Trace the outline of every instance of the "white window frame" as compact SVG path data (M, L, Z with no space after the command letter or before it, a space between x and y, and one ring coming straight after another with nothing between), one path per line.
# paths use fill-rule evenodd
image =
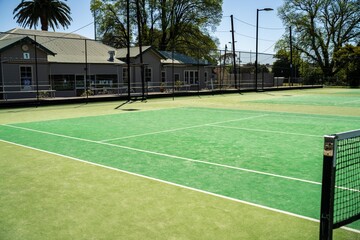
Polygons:
M34 79L33 74L33 66L29 65L20 65L19 68L20 87L20 89L25 91L32 90L34 85L33 82ZM31 74L30 80L30 84L24 85L23 82L22 72L22 68L30 68L30 76Z
M174 76L175 83L176 81L180 81L180 74L179 73L175 73Z
M184 70L184 84L188 84L193 85L198 84L199 78L199 71L197 70Z
M130 76L128 69L129 70L126 66L125 68L122 68L122 80L124 84L127 84L129 82Z
M166 71L161 71L161 82L166 82Z
M145 82L152 82L153 78L153 71L152 67L145 67L144 72L144 76ZM148 75L149 72L147 71L150 71L150 74Z

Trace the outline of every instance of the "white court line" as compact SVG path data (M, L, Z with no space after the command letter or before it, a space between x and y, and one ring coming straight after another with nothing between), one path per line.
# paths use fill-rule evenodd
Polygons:
M360 99L355 99L357 100L347 101L335 104L336 105L341 105L350 103L359 102L360 102Z
M72 157L36 148L0 139L0 141L6 143L45 153L77 161L87 164L115 171L150 180L189 190L216 197L223 199L232 201L263 209L278 213L284 214L290 216L318 223L321 222L317 219L281 210L250 202L218 194L210 192L195 188L190 187L159 179L140 174L135 173L107 166L91 162L77 158ZM341 228L351 232L360 233L360 230L355 229L346 227L341 227Z
M230 169L258 174L268 176L284 179L290 180L317 185L321 185L321 183L319 182L286 176L275 174L259 171L243 168L222 164L209 162L201 160L196 160L194 159L167 154L146 150L125 146L114 144L97 141L80 138L68 136L60 134L31 129L22 127L4 124L3 126L20 129L44 134L56 136L64 138L72 139L87 142L99 144L113 147L125 149L138 152L150 154L165 157L187 161L220 167Z
M300 118L309 119L330 120L334 120L349 121L353 122L354 121L360 121L360 119L344 119L341 117L334 115L328 115L310 114L291 112L270 112L267 115L270 117L296 118L296 119ZM250 110L233 109L229 109L229 111L222 111L220 110L215 112L224 112L228 113L232 111L236 112L237 111L241 112L243 111L249 113L254 112L258 112L256 111ZM213 112L215 111L200 108L183 108L186 110L191 110L208 111ZM349 117L354 118L358 118L358 116L346 116ZM261 112L267 112L265 111L258 111L260 113Z
M198 160L179 156L168 154L160 153L152 151L135 148L126 146L108 143L86 139L74 137L69 136L65 135L42 131L38 130L16 126L4 124L1 126L3 126L36 132L44 134L67 138L87 142L104 145L134 151L144 153L165 157L187 161L220 167L230 169L242 171L247 172L273 177L289 180L312 184L317 185L321 185L321 183L319 182L303 179L265 172L244 168L236 167L228 165L216 163L209 162L202 160ZM337 188L348 190L351 191L360 192L360 190L341 187Z
M224 126L212 124L209 124L210 126L222 128L234 129L239 130L254 131L270 133L283 134L288 135L305 136L310 137L314 137L323 138L323 136L317 135L306 134L296 133L287 132L277 131L268 130L260 129L244 128L236 127Z
M254 116L243 118L235 119L224 121L210 123L195 125L187 127L178 128L160 131L153 132L141 134L133 135L122 137L115 138L102 140L99 142L108 142L112 141L125 139L138 137L152 135L165 133L179 131L189 129L202 127L211 125L212 124L218 124L232 122L247 120L257 118L263 117L269 115L267 114L263 114L261 115Z

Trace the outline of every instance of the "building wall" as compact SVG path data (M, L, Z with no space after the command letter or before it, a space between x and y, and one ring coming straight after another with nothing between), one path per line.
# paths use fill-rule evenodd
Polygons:
M122 86L121 69L123 68L119 65L111 64L94 64L90 63L68 64L51 63L49 66L49 75L50 81L53 87L57 92L56 96L79 96L85 93L86 89L91 91L90 94L118 93L117 89ZM88 79L86 82L86 74Z
M37 60L35 60L35 49L31 44L27 44L28 50L24 52L21 48L22 44L19 44L1 53L1 73L2 83L0 91L3 92L2 98L27 98L36 97L37 89L42 90L50 89L48 78L47 63L47 53L39 49L37 51Z
M165 71L166 81L166 85L172 86L174 80L176 87L182 86L180 87L184 90L200 90L206 88L212 76L212 68L205 66L196 66L174 65L174 67L171 65L163 65L163 71ZM193 72L191 74L197 73L197 81L189 79L189 75L186 78L186 74L189 74L189 72Z
M150 50L143 53L143 63L145 64L144 69L144 71L146 71L145 69L151 69L151 78L146 83L149 87L156 86L158 86L160 81L161 81L161 60L159 56L155 54L152 50ZM140 57L137 57L133 62L134 66L132 67L131 74L131 81L132 87L137 87L135 88L141 87L141 80L142 82L141 74Z

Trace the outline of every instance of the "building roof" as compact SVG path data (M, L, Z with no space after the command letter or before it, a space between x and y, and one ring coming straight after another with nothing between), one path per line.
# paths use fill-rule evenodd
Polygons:
M68 33L52 32L15 28L0 36L0 50L2 46L6 46L17 41L22 37L22 38L26 37L36 42L45 49L56 54L48 55L48 62L67 63L93 63L104 64L108 63L115 64L125 64L121 60L114 58L113 61L109 61L110 58L109 51L116 51L116 49L77 34Z
M33 44L37 43L34 40L27 36L20 36L12 38L1 40L0 41L0 52L2 52L13 47L14 46L21 44L28 43ZM56 54L50 50L39 44L38 47L45 52L46 52L49 54L54 56Z
M142 50L143 54L148 51L151 51L159 57L162 63L167 64L188 65L209 65L207 61L205 60L199 60L194 58L177 52L165 51L159 51L150 46L142 46ZM126 61L127 49L128 48L120 48L122 49L118 49L115 56L123 61ZM130 50L130 58L135 58L139 57L140 53L139 47L131 47Z
M171 63L173 62L178 64L193 65L209 65L208 61L194 58L177 52L165 51L159 51L162 55L166 57L166 61L162 61L165 63Z
M161 59L162 59L166 58L158 51L153 48L154 47L148 46L142 46L142 51L143 55L145 52L151 51ZM124 61L126 60L127 52L127 48L120 48L122 49L117 49L116 56L118 58ZM130 50L130 58L136 58L140 56L140 50L138 46L136 47L131 47Z

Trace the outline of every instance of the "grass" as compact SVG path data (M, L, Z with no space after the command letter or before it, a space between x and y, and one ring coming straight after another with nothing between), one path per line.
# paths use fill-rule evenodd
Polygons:
M61 156L26 148L0 141L0 148L3 157L0 162L0 201L0 220L0 239L217 239L317 239L319 223L287 215L235 201L127 173L82 162ZM280 92L273 95L263 94L230 95L217 97L187 98L172 100L152 100L147 103L135 103L124 106L129 109L140 109L140 113L146 110L167 109L191 106L248 110L253 109L265 112L280 112L308 113L317 110L319 114L328 117L332 106L319 106L310 106L308 110L303 107L284 104L273 104L254 101L288 97L281 95L315 94L314 90L307 92ZM127 111L115 110L117 103L97 103L97 104L44 107L36 109L0 110L0 123L5 124L22 123L18 126L26 126L25 122L42 121L39 128L62 119L70 124L76 116L87 122L98 117L106 119L108 114L114 114L120 118ZM359 114L350 107L341 107L341 112L334 112L330 117L341 126L339 119L358 119ZM335 239L360 239L360 234L341 229L334 231ZM64 135L80 134L84 137L97 140L103 126L99 125L99 131L85 136L80 127L77 134L75 129ZM159 146L154 137L146 147L150 149ZM172 116L179 121L179 127L187 127L177 117ZM141 129L133 128L129 134L135 134ZM276 122L269 121L269 125L276 127ZM195 113L191 124L197 121ZM158 127L166 129L165 122ZM138 146L135 140L128 143ZM218 141L210 136L209 141ZM316 90L320 94L326 94L320 90ZM299 120L295 126L301 127ZM63 143L71 145L71 140ZM148 129L149 133L157 129ZM156 123L148 125L156 127ZM230 143L224 142L224 147ZM71 155L68 150L65 155ZM31 137L36 138L35 132ZM50 141L49 146L54 147ZM277 130L281 130L280 124Z

